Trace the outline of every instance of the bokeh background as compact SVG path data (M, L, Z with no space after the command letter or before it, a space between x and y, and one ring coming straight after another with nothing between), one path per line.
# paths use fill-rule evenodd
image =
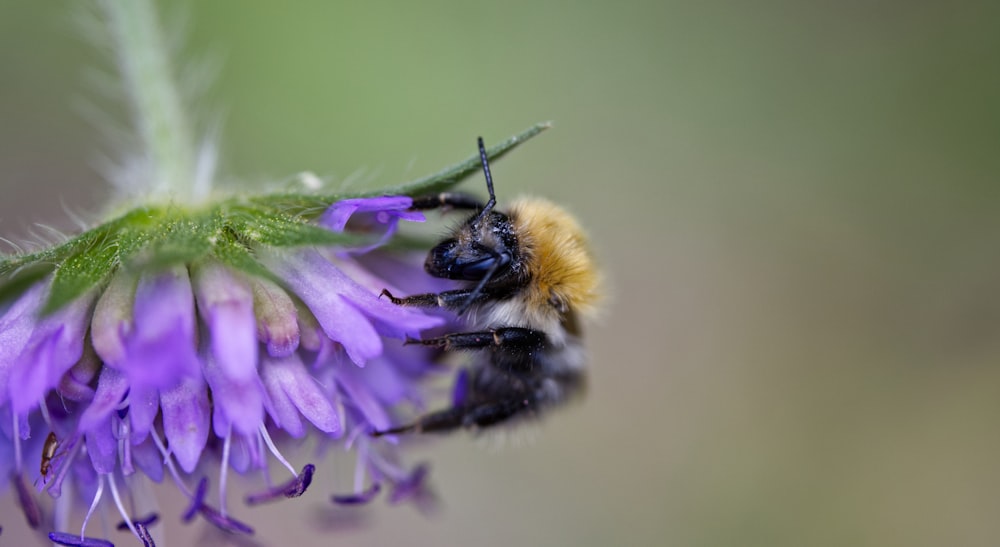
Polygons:
M374 506L355 516L327 509L331 472L302 500L240 511L258 530L259 545L872 545L997 545L1000 532L1000 2L548 2L284 3L225 0L191 5L188 50L218 53L225 61L208 102L225 114L224 169L237 184L256 185L309 169L340 184L380 186L411 179L471 154L477 134L493 142L545 119L556 127L493 167L500 199L528 191L565 203L588 227L609 279L609 311L588 331L593 358L588 398L502 443L456 435L421 447L411 456L431 461L443 510L428 519L409 507ZM92 166L103 148L76 105L90 93L85 70L97 56L76 35L66 2L0 3L0 234L17 239L37 222L72 230L67 214L99 212L109 193ZM217 541L199 525L180 527L170 516L166 525L174 544ZM17 545L23 522L5 498L2 542Z

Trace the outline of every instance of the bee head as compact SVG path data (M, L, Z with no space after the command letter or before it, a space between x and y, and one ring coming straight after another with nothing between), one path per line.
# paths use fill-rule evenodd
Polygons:
M504 277L513 261L516 244L509 219L501 213L491 211L484 219L479 214L471 218L457 230L454 236L441 242L431 250L425 263L425 270L433 276L450 279L487 282Z
M463 313L482 293L484 288L491 284L501 283L510 276L517 258L517 241L509 218L504 214L493 210L496 202L486 151L481 136L477 141L490 200L483 207L456 230L452 237L444 240L431 250L425 263L425 269L431 275L443 278L478 282L459 313Z

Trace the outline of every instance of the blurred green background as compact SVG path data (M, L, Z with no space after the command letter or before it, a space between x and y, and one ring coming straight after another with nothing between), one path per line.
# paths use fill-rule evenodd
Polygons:
M609 278L610 304L601 324L591 325L592 381L588 398L496 449L462 434L422 447L412 456L430 459L444 511L430 518L379 502L358 522L324 508L334 479L320 476L307 499L239 512L258 528L261 545L940 545L1000 544L1000 90L1000 3L922 2L558 2L280 3L229 1L200 2L191 8L189 50L221 53L224 65L208 102L225 114L224 172L245 185L281 179L303 170L374 187L410 179L472 154L476 135L495 141L545 119L556 127L493 167L500 199L528 191L565 203L588 226ZM90 95L85 68L96 59L72 29L67 2L3 2L0 16L0 234L14 238L28 234L34 221L72 230L65 212L98 212L109 193L92 166L103 148L75 105ZM202 525L181 527L168 515L168 535L179 545L203 534ZM4 541L23 524L13 515L4 522Z

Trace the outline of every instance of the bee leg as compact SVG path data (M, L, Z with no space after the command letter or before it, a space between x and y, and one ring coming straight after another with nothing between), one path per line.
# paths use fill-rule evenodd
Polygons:
M453 209L480 210L484 208L484 204L477 198L469 194L444 192L437 194L415 197L410 208L413 210L424 210L441 208L447 210Z
M529 354L542 349L546 346L547 340L545 333L541 331L520 327L503 327L486 331L474 332L453 333L438 337L420 340L412 338L406 340L406 344L418 344L438 347L448 351L459 349L473 349L490 348L496 350L502 350L512 356Z
M412 423L405 425L393 427L385 430L374 431L371 434L376 437L387 435L406 433L418 433L438 431L448 431L456 428L462 425L462 420L464 413L464 408L457 407L424 415Z
M469 297L475 292L471 289L463 289L447 291L440 293L428 293L413 295L405 297L395 297L388 289L383 289L379 296L385 296L394 304L403 306L424 307L437 307L454 310L462 308L467 302ZM477 301L489 300L491 296L485 292L481 292L475 299Z
M374 437L392 434L411 433L445 432L461 427L487 427L506 420L534 406L533 398L528 394L507 394L511 396L505 398L465 405L425 415L410 424L373 432Z
M412 423L371 433L375 436L406 433L444 432L459 428L484 428L523 416L532 415L568 399L584 389L585 378L581 371L566 371L552 375L542 375L501 369L497 363L492 363L473 372L468 391L460 398L464 401L450 408L424 415Z

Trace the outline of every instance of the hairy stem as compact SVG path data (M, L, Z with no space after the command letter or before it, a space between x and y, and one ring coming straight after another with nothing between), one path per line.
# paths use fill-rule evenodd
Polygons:
M132 111L133 119L141 141L144 158L148 165L147 178L136 182L147 186L142 193L154 197L165 197L187 201L198 199L195 172L195 149L191 128L176 81L167 45L152 0L100 0L99 5L105 17Z

